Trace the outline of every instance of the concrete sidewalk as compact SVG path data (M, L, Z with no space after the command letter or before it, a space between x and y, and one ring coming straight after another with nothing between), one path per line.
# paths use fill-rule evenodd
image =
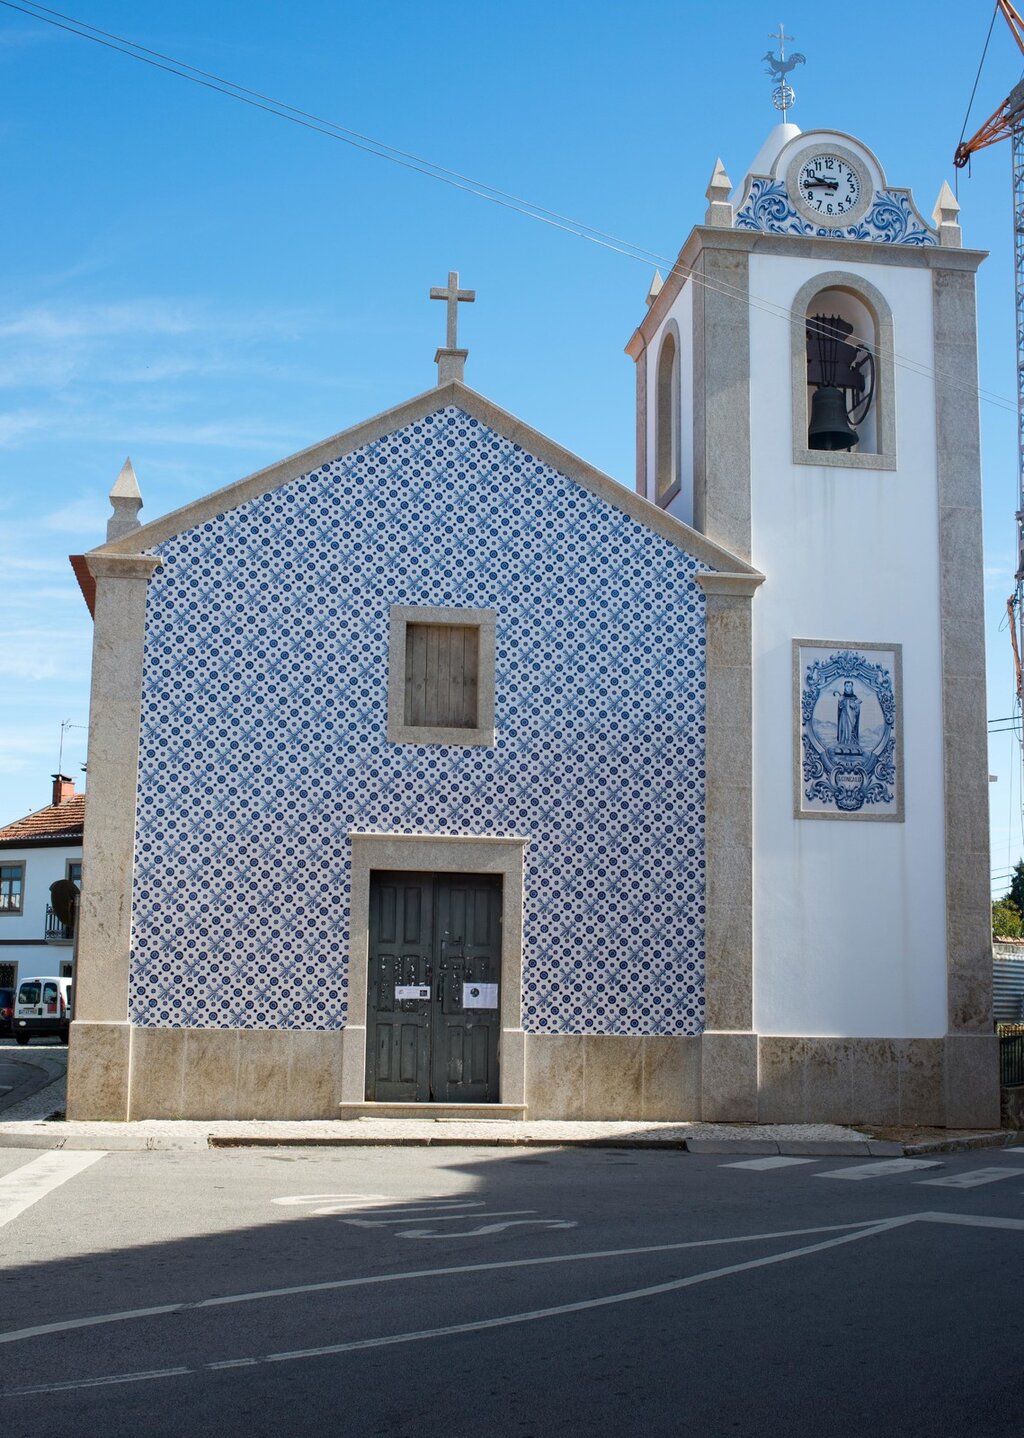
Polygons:
M541 1147L586 1146L653 1149L745 1155L885 1156L1010 1145L1019 1135L1000 1132L956 1133L945 1130L871 1133L835 1125L732 1125L699 1123L585 1122L491 1120L358 1119L338 1121L169 1121L145 1120L120 1124L50 1121L41 1116L10 1118L0 1123L0 1147L47 1149L166 1150L248 1147L486 1146L495 1147Z

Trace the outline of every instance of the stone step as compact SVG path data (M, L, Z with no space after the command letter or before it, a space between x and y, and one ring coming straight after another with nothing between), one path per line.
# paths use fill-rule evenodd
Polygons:
M338 1116L343 1119L380 1118L392 1119L399 1118L440 1121L494 1120L522 1121L526 1113L526 1105L491 1103L475 1103L363 1102L338 1104Z

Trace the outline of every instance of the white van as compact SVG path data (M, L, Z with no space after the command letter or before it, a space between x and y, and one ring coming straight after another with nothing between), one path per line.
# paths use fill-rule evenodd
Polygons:
M13 1034L18 1045L26 1045L33 1035L57 1034L63 1044L68 1044L69 1028L72 1017L72 979L65 977L47 977L30 977L20 981L16 994L13 1019Z

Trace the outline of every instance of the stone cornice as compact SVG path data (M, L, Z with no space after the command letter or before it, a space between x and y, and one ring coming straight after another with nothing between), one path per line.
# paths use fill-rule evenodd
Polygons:
M875 264L908 268L976 272L988 254L984 251L927 246L914 246L855 240L831 239L808 236L780 235L756 231L697 226L690 233L654 302L626 345L624 350L636 362L651 341L683 287L697 268L699 257L703 250L726 250L811 259L832 265L855 264Z
M695 576L695 581L705 594L750 597L765 580L765 575L753 570L747 573L700 573Z
M141 554L136 551L129 553L102 551L104 552L92 552L85 556L85 562L94 579L107 578L148 579L161 564L159 557Z

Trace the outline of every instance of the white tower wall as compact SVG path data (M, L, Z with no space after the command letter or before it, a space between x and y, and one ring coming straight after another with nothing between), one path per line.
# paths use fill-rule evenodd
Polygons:
M939 553L934 384L931 378L896 364L895 373L896 471L793 463L791 325L756 303L759 295L788 310L802 285L838 264L754 254L750 258L751 559L769 577L753 604L754 812L754 1026L760 1034L940 1037L946 1030L945 839L941 707L942 683L939 607ZM794 818L794 638L903 645L903 698L905 821L901 823L825 822ZM896 348L932 367L932 272L903 266L851 264L840 268L871 283L885 298L893 314Z

